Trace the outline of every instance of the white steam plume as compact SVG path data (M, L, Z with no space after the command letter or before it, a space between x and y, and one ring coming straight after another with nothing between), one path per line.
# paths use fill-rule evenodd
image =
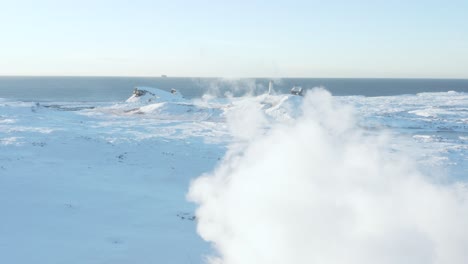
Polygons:
M215 171L201 176L192 183L188 197L199 205L197 212L199 234L213 245L218 255L207 258L209 263L240 264L310 263L327 264L430 264L468 264L468 193L464 184L438 185L419 172L408 159L399 154L390 154L385 139L366 135L356 125L351 108L336 103L329 93L323 90L317 90L307 94L304 99L302 116L288 126L276 125L267 134L247 133L253 137L239 150L231 151ZM254 127L256 120L250 118L243 124L231 124L243 127Z
M256 79L252 78L244 78L240 79L236 78L216 78L214 79L204 79L200 81L200 87L207 89L205 93L214 96L223 96L230 97L234 95L251 95L255 94L257 90L267 89L262 83L257 83Z

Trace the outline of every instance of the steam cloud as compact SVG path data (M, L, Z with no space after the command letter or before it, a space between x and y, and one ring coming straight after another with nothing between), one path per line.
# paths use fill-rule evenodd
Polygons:
M337 103L329 93L323 90L316 90L307 94L302 104L302 115L292 123L275 125L265 133L243 133L241 139L246 144L233 144L222 163L211 173L202 175L191 184L188 198L199 205L197 212L199 234L215 248L217 255L208 257L208 263L241 264L308 263L333 264L337 263L356 264L430 264L468 264L468 190L462 183L447 185L437 184L417 170L413 163L400 153L391 153L388 149L388 138L369 135L357 127L352 108ZM237 129L257 127L257 119L264 121L259 108L250 107L248 111L260 111L239 122L238 114L228 123Z
M221 78L216 78L214 79L201 80L199 85L205 89L207 88L207 94L213 96L228 96L226 97L245 95L250 95L255 94L257 90L264 90L268 87L266 87L260 83L257 83L255 79L251 79ZM280 82L280 78L276 81Z

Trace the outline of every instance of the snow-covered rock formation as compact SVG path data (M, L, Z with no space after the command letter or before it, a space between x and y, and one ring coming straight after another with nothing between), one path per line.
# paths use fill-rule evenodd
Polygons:
M173 89L169 92L160 89L148 87L135 87L132 96L125 101L128 103L145 103L168 102L180 102L185 100L181 94L177 90Z

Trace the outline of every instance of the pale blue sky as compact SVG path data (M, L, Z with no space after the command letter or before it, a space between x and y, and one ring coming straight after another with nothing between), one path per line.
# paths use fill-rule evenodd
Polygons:
M135 0L129 1L111 0L10 0L0 0L0 75L74 75L97 76L157 76L163 74L171 76L268 77L359 77L468 78L468 0L436 1L431 0L397 1L364 0L360 1L244 1L225 1Z

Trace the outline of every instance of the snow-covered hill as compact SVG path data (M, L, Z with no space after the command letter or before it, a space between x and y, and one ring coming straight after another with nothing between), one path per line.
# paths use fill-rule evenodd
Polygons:
M203 98L186 100L180 94L147 87L138 87L126 102L100 103L57 102L41 103L0 100L0 209L2 213L0 229L0 263L81 263L202 263L204 254L210 254L213 249L196 234L195 205L187 202L185 196L191 181L202 174L213 170L232 146L269 133L270 129L278 125L287 127L311 109L303 107L304 97L286 94L251 96L235 98ZM441 170L460 179L467 170L468 131L468 95L459 93L438 93L413 96L398 96L374 98L358 97L337 97L337 103L353 105L360 125L369 133L377 133L384 127L391 127L395 139L405 138L407 144L420 147L415 155L428 170ZM389 147L389 151L402 151L407 147L396 143Z

